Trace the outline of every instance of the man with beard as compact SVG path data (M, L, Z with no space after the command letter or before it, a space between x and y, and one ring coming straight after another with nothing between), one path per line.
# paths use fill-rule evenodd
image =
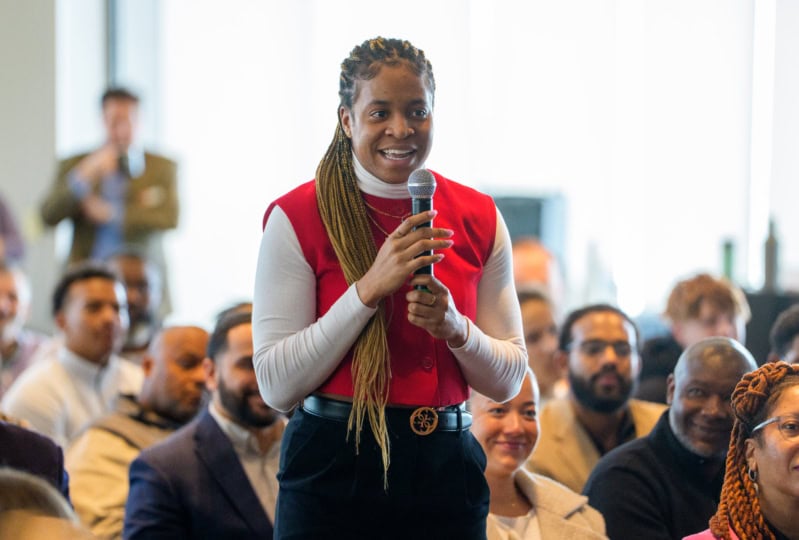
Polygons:
M115 400L120 393L137 395L142 383L141 368L117 356L127 327L126 297L123 286L108 269L91 264L84 264L67 271L56 286L53 295L53 314L64 339L47 349L47 354L24 372L9 389L2 400L2 409L9 414L29 422L35 430L51 438L63 448L89 423L112 410Z
M260 396L252 362L253 352L251 314L245 313L230 313L219 321L210 338L205 360L206 384L212 394L209 408L196 420L155 446L143 451L130 467L130 490L125 512L124 535L125 539L178 538L206 539L235 538L271 538L278 487L276 476L279 462L280 442L285 423L284 418L265 404Z
M666 407L662 405L635 400L630 398L640 366L638 348L638 331L632 320L618 308L604 304L585 306L569 314L563 324L559 338L558 353L567 365L570 388L568 397L551 401L540 411L539 422L541 434L538 445L527 464L531 471L555 479L576 492L580 492L586 480L601 456L623 443L648 434Z
M609 537L618 540L630 539L665 540L683 537L706 526L710 517L716 512L725 471L725 458L733 423L733 413L730 403L732 392L743 375L758 368L754 358L741 344L730 338L716 337L703 340L689 347L680 357L673 373L668 377L667 396L670 406L648 436L627 443L609 453L600 460L586 483L584 491L592 505L604 515Z
M99 538L121 538L125 503L128 496L128 471L131 463L142 450L157 443L194 418L202 404L205 378L203 363L209 334L197 326L175 326L164 329L156 335L142 361L144 382L139 396L127 395L120 396L114 412L99 419L74 441L66 453L66 466L70 473L72 500L75 509L82 522Z

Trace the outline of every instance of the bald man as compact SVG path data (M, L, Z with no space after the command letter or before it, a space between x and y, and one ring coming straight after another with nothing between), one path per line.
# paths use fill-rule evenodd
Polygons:
M202 404L205 378L203 363L209 334L200 327L168 327L156 335L142 361L145 379L139 397L127 395L120 396L116 412L100 419L79 436L67 451L66 466L70 476L70 486L73 504L82 522L101 538L121 538L124 516L124 508L128 492L128 471L130 464L142 450L162 440L194 417Z
M754 358L739 342L727 337L716 337L703 340L687 348L679 358L673 373L668 377L667 398L670 406L649 435L621 446L600 459L583 490L589 501L605 518L608 536L616 540L645 538L651 540L682 538L694 531L703 529L716 510L724 477L726 456L733 420L730 398L736 385L743 375L757 368Z

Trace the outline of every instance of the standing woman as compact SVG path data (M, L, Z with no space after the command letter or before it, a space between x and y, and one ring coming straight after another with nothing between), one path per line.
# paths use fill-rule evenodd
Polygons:
M732 402L735 418L727 457L725 479L717 513L711 518L709 530L688 537L684 540L720 539L761 540L799 540L799 366L780 362L765 364L757 370L744 376L733 393Z
M375 38L355 47L341 65L338 122L333 140L312 180L276 200L267 208L257 270L254 301L255 367L262 396L272 407L286 412L299 404L283 437L275 538L484 538L488 501L484 454L468 429L472 418L462 408L471 387L497 401L505 401L518 392L525 371L526 355L513 282L509 234L491 198L436 174L435 205L443 210L412 214L407 182L412 171L424 167L432 143L434 84L432 66L421 51L405 40ZM416 270L433 263L436 275L413 275ZM435 218L435 227L420 226Z

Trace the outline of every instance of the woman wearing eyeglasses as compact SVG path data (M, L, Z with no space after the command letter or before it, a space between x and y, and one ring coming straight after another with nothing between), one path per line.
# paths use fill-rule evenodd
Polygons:
M735 418L726 464L726 473L720 502L717 512L710 520L709 530L687 537L683 540L720 539L765 540L799 540L799 366L777 362L767 364L743 377L733 393L732 402Z

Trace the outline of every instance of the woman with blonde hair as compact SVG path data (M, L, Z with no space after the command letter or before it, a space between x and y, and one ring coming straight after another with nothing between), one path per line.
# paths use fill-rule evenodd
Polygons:
M462 408L471 387L502 402L518 392L527 361L513 282L510 237L492 198L425 168L433 137L434 77L425 53L405 40L377 37L355 47L341 65L336 133L313 179L275 200L267 209L257 269L253 311L254 364L262 397L270 406L285 412L297 406L282 439L275 531L275 538L484 538L489 492L482 473L486 457L468 429L472 418ZM428 188L413 199L432 199L439 213L412 202L409 187Z
M799 540L799 366L780 362L766 364L741 378L732 396L732 405L735 417L727 458L725 478L718 510L710 520L708 530L688 537L684 540L722 539L727 540Z
M487 457L486 477L490 488L490 511L487 522L487 540L530 540L567 538L573 540L606 540L604 520L600 513L589 505L586 497L547 477L529 472L523 467L535 447L538 437L537 411L539 398L537 384L532 370L528 369L519 394L510 401L499 403L474 392L470 400L470 410L473 416L472 432L483 447Z

